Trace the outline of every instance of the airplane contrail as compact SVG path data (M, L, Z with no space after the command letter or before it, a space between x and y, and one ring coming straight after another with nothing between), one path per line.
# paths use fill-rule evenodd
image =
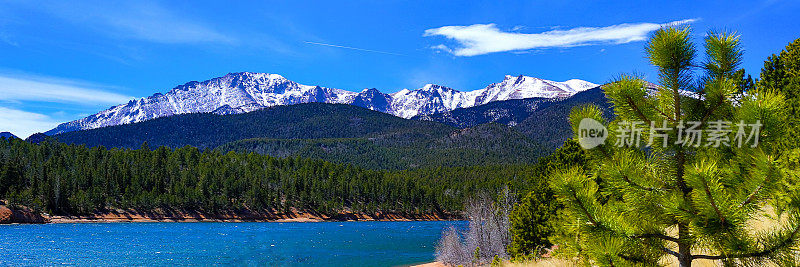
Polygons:
M402 56L406 56L403 54L395 53L383 51L373 50L360 48L344 46L331 44L321 43L315 42L305 41L305 43L310 44L326 46L340 48L348 49L367 52L372 52L386 54Z

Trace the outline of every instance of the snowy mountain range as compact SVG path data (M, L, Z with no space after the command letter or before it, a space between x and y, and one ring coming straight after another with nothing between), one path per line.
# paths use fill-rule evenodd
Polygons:
M273 106L315 102L355 105L405 118L409 118L419 115L429 115L464 108L482 105L492 102L514 99L538 98L567 98L579 92L600 86L589 82L575 79L562 82L557 82L526 76L506 76L502 82L492 84L482 89L464 92L438 85L428 84L419 89L411 90L406 89L390 94L383 93L376 89L366 89L358 93L344 90L317 86L302 85L276 74L243 72L228 74L224 76L201 82L194 81L178 86L163 94L159 93L110 108L85 118L61 124L45 134L52 135L66 132L132 123L179 114L196 113L238 114Z

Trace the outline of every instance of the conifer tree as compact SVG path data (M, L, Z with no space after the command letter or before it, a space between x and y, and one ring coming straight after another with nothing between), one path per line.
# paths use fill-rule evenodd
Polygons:
M565 142L563 146L550 155L541 159L536 166L532 175L528 180L533 184L530 189L515 206L510 215L511 229L511 242L508 248L509 255L516 258L522 258L541 253L552 245L548 239L553 233L552 219L560 208L553 197L553 193L548 186L548 179L552 170L565 166L582 166L585 162L585 155L578 143L570 139Z
M565 208L561 213L563 223L554 242L560 246L557 252L570 257L579 256L587 264L607 266L662 265L667 259L689 267L695 259L719 260L728 265L797 264L798 231L800 227L800 197L785 187L794 174L781 160L777 144L783 136L785 105L783 96L774 90L758 88L742 93L735 76L742 58L739 38L735 34L711 32L705 37L705 61L696 64L696 49L691 39L690 29L667 27L654 32L646 45L646 56L658 71L659 86L651 86L639 77L624 75L603 88L616 114L614 121L606 122L599 108L592 106L577 108L569 116L577 140L584 141L580 131L583 119L593 119L607 128L607 138L592 148L584 147L589 159L588 168L576 167L559 170L552 176L551 187ZM745 137L738 135L737 126L744 120L747 130L750 138L741 147L736 144ZM766 227L758 232L751 226L759 219ZM642 132L633 131L634 122L641 122ZM688 139L691 129L699 141ZM696 78L695 69L704 73ZM630 139L638 132L641 139Z
M764 63L758 83L759 87L772 89L777 91L784 95L787 105L787 132L783 147L786 149L800 148L799 140L800 142L800 39L796 39L785 47L779 54L770 56Z

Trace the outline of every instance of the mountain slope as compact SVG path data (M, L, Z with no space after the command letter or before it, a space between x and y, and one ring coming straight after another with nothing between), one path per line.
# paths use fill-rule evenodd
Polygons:
M193 81L176 87L165 94L157 93L149 97L130 101L126 104L113 107L80 120L63 124L45 133L49 135L76 130L89 129L137 122L180 114L213 112L221 109L228 109L224 113L238 113L254 111L265 107L313 102L342 103L349 102L345 99L354 97L355 93L335 89L303 85L296 83L276 74L256 73L232 73L227 75L202 82Z
M4 138L8 139L15 138L19 138L13 134L9 132L0 132L0 138Z
M101 145L111 147L138 148L144 141L153 146L161 146L178 147L188 145L204 148L213 148L228 142L252 138L302 139L327 138L351 138L362 137L375 133L382 133L398 131L417 131L429 134L446 134L454 129L449 126L433 122L421 122L403 119L391 115L349 105L313 103L271 107L243 114L221 115L206 113L186 114L155 119L142 122L59 134L54 136L58 141L95 146Z
M179 115L130 124L64 133L52 137L64 143L127 148L138 148L146 141L150 147L162 146L179 147L189 145L201 148L218 148L223 151L255 152L280 157L305 157L322 159L339 163L347 163L373 169L405 169L423 167L464 166L534 163L538 157L546 153L544 147L520 133L502 124L487 124L465 129L460 129L440 123L403 119L395 116L350 105L314 103L286 106L277 106L243 114L219 115L208 113Z
M551 104L538 110L533 114L513 127L517 131L521 132L532 139L551 149L554 149L561 146L567 139L572 138L573 133L568 120L568 116L573 108L588 104L596 105L604 111L604 118L609 119L614 118L613 108L600 87L579 93L562 101Z
M533 98L514 100L498 101L475 107L456 109L448 112L414 117L413 119L420 120L441 122L455 127L464 128L491 122L506 124L535 141L551 149L558 148L567 138L572 137L572 133L567 118L572 108L586 104L594 104L605 110L607 118L613 116L612 108L599 86L579 93L567 98Z
M493 102L485 105L467 108L461 108L450 111L428 115L424 115L416 116L412 118L416 120L433 121L444 123L455 127L464 128L487 123L500 123L513 126L526 119L538 110L549 105L565 100L567 98L527 98Z
M430 84L415 90L404 90L391 94L385 94L373 88L357 93L338 89L298 84L276 74L242 72L231 74L201 82L194 81L178 86L163 94L157 93L149 97L130 101L125 104L113 107L82 119L62 124L45 133L51 135L72 131L104 127L144 121L162 117L194 113L238 114L275 106L317 102L339 104L350 104L406 118L410 118L417 115L427 115L504 100L536 97L549 98L563 98L595 86L591 83L579 80L571 80L564 82L556 82L525 76L506 76L502 82L492 84L483 89L465 92L442 86Z
M249 139L232 142L219 147L223 151L253 152L278 157L308 157L332 162L356 165L365 168L398 170L418 168L474 166L527 164L535 163L538 158L548 152L542 146L507 126L498 124L484 124L473 128L457 130L447 135L414 138L407 136L399 138L392 134L366 138L328 139Z

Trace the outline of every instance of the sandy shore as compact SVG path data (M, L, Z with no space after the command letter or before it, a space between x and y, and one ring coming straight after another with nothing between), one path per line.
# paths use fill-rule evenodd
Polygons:
M417 265L411 266L414 267L445 267L447 266L439 262L430 262L432 263L428 263Z
M246 210L209 212L205 211L165 210L158 209L151 212L141 212L134 210L110 210L87 215L51 215L43 214L44 223L81 223L104 222L312 222L335 221L431 221L454 220L461 219L457 215L447 214L420 214L398 213L380 213L368 214L343 211L334 215L326 215L313 212L292 209L288 211L262 210L258 211ZM31 222L21 221L15 221L11 223L42 223L42 221Z

